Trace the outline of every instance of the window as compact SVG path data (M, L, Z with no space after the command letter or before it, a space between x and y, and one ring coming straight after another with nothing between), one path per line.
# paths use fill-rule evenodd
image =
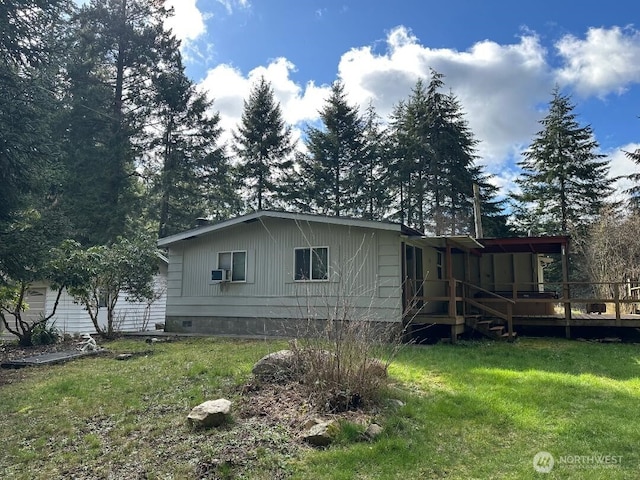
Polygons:
M443 256L442 252L438 251L437 252L437 257L436 261L437 271L437 276L438 280L443 278Z
M312 247L308 248L295 248L295 272L294 279L297 281L320 280L328 280L328 247Z
M246 275L247 255L246 251L231 251L229 252L218 252L218 269L223 269L230 272L230 281L235 282L246 282Z

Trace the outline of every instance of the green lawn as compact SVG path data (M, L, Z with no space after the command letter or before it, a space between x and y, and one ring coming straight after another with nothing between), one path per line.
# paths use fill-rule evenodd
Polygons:
M469 479L510 478L637 479L640 474L640 420L640 350L636 344L603 344L553 339L521 339L513 344L484 342L404 348L389 369L393 383L389 394L407 403L402 408L381 410L374 419L386 429L376 442L343 443L323 451L286 449L288 433L274 425L253 424L249 442L239 434L240 423L219 431L202 432L189 430L184 420L190 408L206 399L238 395L239 387L249 379L250 366L264 354L283 347L285 343L197 339L187 341L154 345L154 353L124 361L107 358L88 358L61 365L27 370L19 381L0 387L0 427L3 443L0 459L0 478L107 478L115 471L116 477L159 478L195 478L198 466L214 460L222 443L253 449L250 464L227 466L228 478L244 471L247 478L324 478L328 479L441 478ZM551 452L556 462L549 474L534 471L533 456L540 451ZM114 351L146 350L147 344L120 340L107 346Z

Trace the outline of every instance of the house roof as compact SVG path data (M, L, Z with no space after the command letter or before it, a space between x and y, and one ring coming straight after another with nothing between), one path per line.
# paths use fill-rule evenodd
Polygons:
M462 251L476 249L484 249L483 245L473 238L469 236L460 236L447 236L425 237L422 239L426 244L433 247L442 249L446 247L448 242L454 248Z
M550 254L561 253L563 247L567 248L569 241L569 237L565 236L550 236L548 237L528 237L506 238L485 238L477 240L484 246L483 253L529 253Z
M176 243L182 241L199 237L243 223L249 223L260 221L265 218L287 219L305 223L312 222L374 229L381 230L396 231L404 235L415 237L422 237L424 234L420 231L399 223L380 221L357 219L353 218L275 211L261 210L252 213L223 221L213 224L202 226L183 232L159 239L158 246L165 247Z

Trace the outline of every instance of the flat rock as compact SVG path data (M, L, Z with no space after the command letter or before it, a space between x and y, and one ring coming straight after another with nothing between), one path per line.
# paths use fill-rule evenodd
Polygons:
M220 399L207 401L193 408L187 418L191 425L202 428L217 427L228 421L231 407L231 402L226 399L222 398Z
M318 423L312 426L308 431L303 434L303 441L311 445L321 447L328 446L333 441L334 437L337 432L335 421L331 420L330 421Z

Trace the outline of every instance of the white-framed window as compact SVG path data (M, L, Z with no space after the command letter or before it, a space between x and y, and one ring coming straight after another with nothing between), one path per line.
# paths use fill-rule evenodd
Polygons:
M329 279L328 269L329 261L329 247L303 247L294 249L294 281L325 281Z
M247 251L226 251L224 252L218 252L217 267L219 269L223 269L229 271L229 280L232 282L247 282Z

